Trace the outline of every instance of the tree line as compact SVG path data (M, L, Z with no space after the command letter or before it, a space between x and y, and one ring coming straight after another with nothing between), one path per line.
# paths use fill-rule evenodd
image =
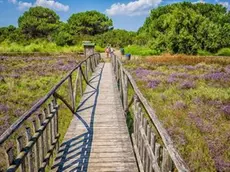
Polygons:
M230 12L223 6L218 4L214 4L202 3L193 4L189 2L180 3L159 7L151 11L150 16L146 20L143 26L138 30L139 40L139 44L144 44L154 49L175 53L195 54L199 51L207 51L212 53L216 53L219 49L230 46Z
M161 6L151 11L150 15L146 19L142 27L136 32L127 31L113 28L113 21L107 16L97 11L89 11L72 14L69 19L65 22L60 21L60 17L52 10L44 7L32 7L21 16L18 20L18 27L10 26L0 28L0 43L4 41L15 42L22 44L28 44L34 41L44 40L55 43L60 46L80 44L85 40L89 40L93 41L103 48L108 44L109 44L115 47L124 47L130 45L144 46L159 53L164 52L176 53L195 54L200 52L215 53L219 50L226 47L230 47L230 12L224 6L217 4L199 3L195 4L188 2L183 2L164 6Z
M0 42L7 41L28 44L36 40L46 40L51 42L55 42L56 44L61 46L68 45L73 45L82 43L83 40L90 40L98 42L101 46L105 46L109 43L115 46L124 46L132 43L129 39L133 33L123 30L113 29L113 22L110 18L103 14L97 11L89 11L72 14L69 19L65 22L60 21L60 18L53 10L46 8L38 6L39 7L32 7L21 16L19 17L18 22L18 27L13 26L3 27L0 28ZM121 38L119 39L111 39L115 36Z

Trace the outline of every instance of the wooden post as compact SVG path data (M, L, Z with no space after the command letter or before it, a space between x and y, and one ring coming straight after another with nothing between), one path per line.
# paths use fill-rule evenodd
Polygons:
M32 156L32 150L30 150L27 156L27 160L28 164L27 163L28 172L33 172L34 168L33 169ZM31 130L28 126L26 129L26 134L27 144L31 139L32 137Z
M6 152L6 156L7 168L11 165L13 164L14 158L14 152L12 147L10 147Z
M35 168L34 166L35 170L33 171L38 171L40 166L40 162L39 151L39 142L38 140L35 144L34 149L34 158L35 156L34 160ZM33 122L33 129L35 134L37 131L37 127L38 129L37 125L36 118Z
M17 139L17 152L19 155L22 150L23 148L23 137L21 136L20 135ZM26 171L25 160L23 160L19 167L19 171L21 172L25 172Z
M42 162L43 162L45 156L44 153L44 149L43 148L45 144L44 145L44 141L43 134L39 137L39 143L40 141L39 145L40 159L40 166L42 166ZM39 114L38 117L39 121L39 125L42 126L43 125L43 121L42 114ZM40 131L38 132L42 132L44 131Z
M123 95L124 93L123 99L124 105L124 109L125 111L128 107L128 79L126 74L124 74L124 82L123 89L124 87Z
M163 151L163 155L162 164L162 168L161 166L162 171L172 171L173 169L173 164L168 152L166 148L164 146Z
M69 89L70 99L72 103L72 108L75 112L76 103L75 102L74 93L72 81L72 76L70 75L68 80L69 82Z
M79 67L79 78L80 92L82 97L83 93L83 86L82 77L82 73Z

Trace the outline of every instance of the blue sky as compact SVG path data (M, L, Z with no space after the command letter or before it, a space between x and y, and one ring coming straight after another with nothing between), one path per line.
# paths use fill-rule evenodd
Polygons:
M36 6L42 6L50 8L57 12L60 17L62 21L66 21L71 15L71 14L88 10L97 10L107 15L114 20L114 27L117 28L136 31L144 22L146 17L148 16L150 10L159 6L173 3L177 2L181 2L183 0L0 0L0 26L7 26L11 24L17 26L17 20L19 16L23 14L23 12L29 9L29 7ZM191 0L191 2L194 2L219 3L229 8L230 4L230 0Z

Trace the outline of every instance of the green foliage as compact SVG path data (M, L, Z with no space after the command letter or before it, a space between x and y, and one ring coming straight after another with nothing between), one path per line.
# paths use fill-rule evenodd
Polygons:
M129 53L133 55L147 56L150 55L157 55L161 52L154 50L153 50L149 48L141 46L133 45L131 46L125 47L125 53Z
M56 44L60 46L69 45L73 45L74 43L74 39L72 35L67 32L62 31L61 33L60 31L56 37L56 41L55 39Z
M200 50L208 51L213 53L217 52L221 48L230 46L230 15L228 11L222 5L204 4L200 3L194 4L187 2L182 2L184 3L179 3L160 7L151 11L150 17L147 18L143 26L139 29L138 34L141 37L149 37L148 42L144 45L147 45L153 49L158 49L158 50L176 53L195 54Z
M230 48L224 48L220 49L217 53L218 56L230 56Z
M112 20L110 19L105 15L99 12L95 11L87 11L85 12L77 13L72 15L68 20L68 22L70 29L71 34L83 34L94 35L103 33L109 30L113 24Z
M109 44L113 47L118 47L116 48L127 46L133 44L133 41L136 35L134 32L130 32L125 30L116 29L114 30L113 30L106 32L105 33L100 35L96 35L93 40L99 45L103 47L107 46Z
M206 56L213 55L209 52L204 50L198 50L197 53L198 55L202 56Z
M33 38L46 37L50 35L57 27L59 22L59 16L53 11L47 8L42 7L38 6L40 7L33 7L28 10L30 11L26 11L20 18L19 16L18 23L19 27L24 34L27 35L28 38Z

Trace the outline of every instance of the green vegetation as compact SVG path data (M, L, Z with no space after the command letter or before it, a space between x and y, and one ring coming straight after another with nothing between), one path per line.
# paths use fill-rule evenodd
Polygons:
M216 5L205 3L199 3L193 4L189 2L183 2L170 5L162 6L152 10L150 16L146 20L143 26L139 29L138 33L141 44L142 44L144 39L146 44L146 45L153 49L159 50L163 52L181 53L190 54L197 54L198 50L209 51L207 52L216 53L220 48L230 47L230 14L224 6L217 4Z
M229 171L230 157L230 150L229 133L230 127L229 122L230 110L230 58L222 57L211 57L171 56L166 54L163 56L143 58L126 62L126 66L134 77L140 89L155 111L158 117L172 138L177 148L192 171Z
M132 45L132 46L125 47L125 53L130 53L134 55L146 56L153 55L157 55L161 52L154 50L153 50L149 48L141 46L136 45Z
M1 62L0 67L0 100L1 98L0 107L0 135L14 122L25 112L29 109L39 100L48 93L48 91L66 75L68 71L74 68L83 58L71 55L65 56L67 55L63 56L27 57L13 57L15 56L7 57L4 56L0 57ZM59 131L61 136L60 140L61 142L73 116L63 103L58 102L60 106L59 109ZM5 157L4 153L3 148L13 144L14 148L17 145L14 138L21 132L25 133L25 127L28 126L32 128L31 123L41 111L40 112L36 111L24 124L23 126L19 128L15 134L1 147L0 148L0 156ZM58 91L59 94L63 96L68 100L69 98L68 81L62 85L62 86ZM0 171L4 171L4 165L6 164L3 159L0 163ZM78 89L77 103L80 99L80 91Z

